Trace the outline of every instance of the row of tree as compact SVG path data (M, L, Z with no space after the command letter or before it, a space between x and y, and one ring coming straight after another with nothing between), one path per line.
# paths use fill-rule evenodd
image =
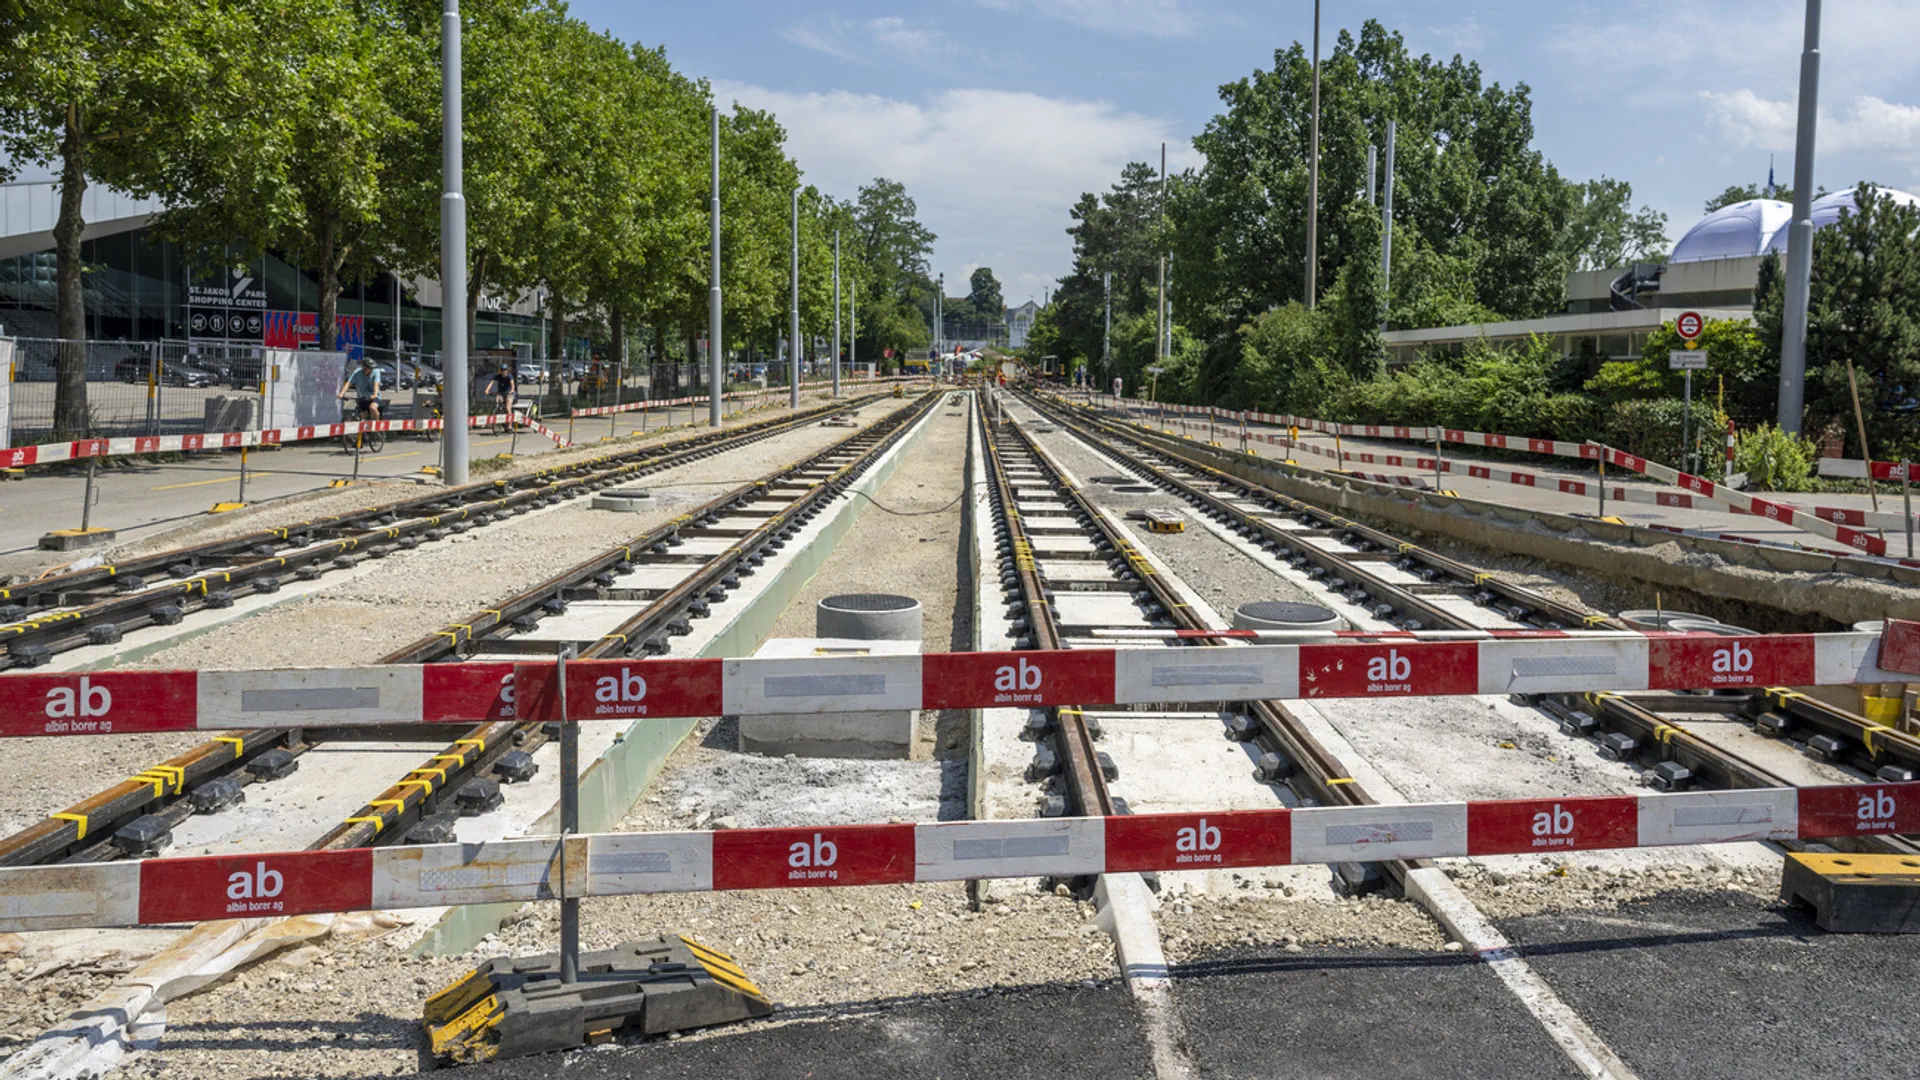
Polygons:
M1481 349L1432 357L1409 371L1386 375L1381 331L1536 317L1564 310L1567 273L1665 260L1666 216L1634 202L1626 181L1566 179L1535 147L1528 87L1486 84L1474 62L1411 55L1398 35L1369 20L1356 38L1344 33L1323 65L1317 258L1310 269L1305 259L1312 64L1299 43L1276 53L1274 67L1221 87L1224 109L1194 141L1206 165L1165 179L1144 163L1129 164L1108 193L1082 195L1072 210L1073 269L1037 320L1026 352L1084 364L1100 385L1118 375L1131 392L1152 383L1160 398L1351 419L1474 426L1499 420L1515 433L1607 438L1654 415L1675 437L1661 456L1677 456L1681 408L1676 377L1664 370L1667 336L1654 334L1640 360L1602 365L1598 357L1555 357L1543 341L1498 358ZM1807 404L1816 426L1843 416L1854 451L1846 360L1852 356L1874 451L1920 444L1920 214L1861 187L1858 212L1816 239ZM1728 411L1746 424L1772 417L1778 376L1781 291L1776 265L1763 265L1754 323L1714 328L1714 376L1726 375ZM1388 119L1396 121L1391 276L1384 279L1380 259L1381 209L1368 198L1367 147L1384 145ZM1172 326L1164 352L1156 346L1163 254ZM1731 187L1707 203L1708 211L1762 194L1757 188ZM1314 275L1318 305L1303 305L1308 272ZM1107 336L1105 275L1111 275L1112 332Z
M167 208L159 228L214 274L231 260L274 250L318 279L322 346L333 347L339 286L383 271L437 278L441 237L441 5L433 0L9 0L8 47L0 57L0 144L14 164L42 164L58 175L57 318L62 339L83 340L82 194L94 183L157 199ZM559 0L464 0L462 10L468 285L468 328L483 296L508 300L543 288L561 341L569 318L589 321L621 346L637 335L659 359L683 347L691 357L707 323L710 86L675 70L661 49L623 43L572 18ZM860 356L925 345L932 317L931 234L902 184L879 178L847 202L808 186L800 189L801 327L807 340L830 330L833 236L840 235L842 294L858 294ZM791 201L802 175L774 115L736 105L721 115L725 342L772 351L787 321ZM84 372L77 348L60 362L56 427L71 434L86 430Z

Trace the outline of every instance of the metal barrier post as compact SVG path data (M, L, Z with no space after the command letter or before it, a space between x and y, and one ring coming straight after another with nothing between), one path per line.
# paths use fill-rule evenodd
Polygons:
M1604 518L1605 512L1606 491L1605 490L1606 451L1603 446L1599 462L1599 468L1597 489L1599 494L1598 511L1598 516Z
M364 449L365 432L357 432L353 449L351 453L353 464L351 482L357 483L360 469L360 462Z
M142 347L147 354L147 433L151 436L159 434L158 427L159 418L155 367L158 361L158 348L152 343L147 343Z
M1435 491L1444 489L1443 473L1445 468L1442 450L1442 440L1440 432L1436 431L1434 439L1435 459Z
M564 839L579 833L578 752L578 726L570 720L567 690L567 661L574 656L574 646L568 645L559 653L556 676L558 687L561 734L560 761L562 856L562 894L571 893L565 878ZM561 903L560 958L562 983L576 983L579 946L580 899L563 894Z
M1906 553L1908 558L1915 557L1915 531L1914 516L1911 495L1911 464L1904 457L1900 463L1902 487L1903 513L1906 538Z
M96 499L95 480L97 458L90 456L87 463L86 484L83 499L83 513L81 525L81 532L85 533L90 531L90 521L91 509Z
M240 464L238 493L236 501L243 505L245 504L248 460L248 447L242 446L240 453Z

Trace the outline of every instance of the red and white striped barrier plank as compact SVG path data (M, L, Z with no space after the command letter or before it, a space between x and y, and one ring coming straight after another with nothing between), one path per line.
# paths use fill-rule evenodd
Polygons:
M1874 479L1898 482L1906 478L1906 470L1913 470L1913 479L1920 479L1920 464L1908 463L1903 470L1902 463L1839 458L1820 458L1817 462L1817 472L1822 477L1864 479L1870 476Z
M620 833L330 851L304 851L0 869L0 932L165 924L233 918L678 892L875 885L982 879L1298 865L1815 839L1920 832L1920 783L1627 795L991 821L743 829L711 832Z
M1560 632L1450 641L1412 640L1256 645L1233 649L1147 648L761 659L581 660L566 666L573 721L912 709L1171 703L1196 701L1465 695L1862 684L1904 681L1907 674L1883 670L1877 663L1880 633L1723 636L1622 631ZM559 720L556 663L543 661L289 669L0 674L0 737L320 726Z
M1907 521L1900 515L1879 514L1842 507L1804 508L1758 498L1701 477L1697 477L1632 454L1591 443L1581 443L1438 428L1382 425L1335 424L1310 418L1254 414L1276 424L1296 426L1325 434L1429 442L1438 434L1442 442L1545 454L1606 462L1700 495L1730 511L1763 517L1832 539L1853 549L1880 556L1888 555L1885 538L1865 532L1863 526L1904 529ZM1577 481L1554 481L1561 490L1579 494L1596 494L1589 486ZM1381 464L1394 464L1388 455L1354 455L1343 453L1341 457ZM1509 480L1536 487L1543 476L1506 472L1508 478L1528 476L1534 480ZM1657 505L1690 506L1662 493L1656 493ZM1334 456L1334 452L1296 445L1294 449ZM1627 495L1627 501L1649 502L1645 496ZM1170 406L1181 412L1200 411L1197 407ZM1432 468L1432 459L1410 459L1425 462L1425 468Z

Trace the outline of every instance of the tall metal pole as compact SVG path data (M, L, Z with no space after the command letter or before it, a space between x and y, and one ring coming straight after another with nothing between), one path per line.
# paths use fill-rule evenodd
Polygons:
M832 370L832 396L836 399L840 398L841 362L840 358L841 344L841 323L840 268L840 235L837 229L834 235L833 276L833 334L831 366Z
M1812 250L1814 228L1811 219L1820 56L1819 41L1822 0L1807 0L1800 78L1794 177L1793 217L1789 227L1781 364L1778 399L1778 427L1784 432L1799 434L1802 422Z
M1163 252L1158 261L1158 297L1156 309L1156 340L1155 365L1161 364L1165 358L1163 352L1166 336L1166 301L1167 271L1166 258ZM1163 141L1161 149L1161 179L1160 202L1157 215L1159 225L1164 230L1166 192L1166 147ZM1164 242L1164 234L1160 239Z
M935 301L935 323L934 346L936 358L943 352L944 330L944 272L937 276L937 285Z
M1377 205L1376 183L1377 163L1377 147L1371 144L1367 148L1367 173L1365 185L1366 197L1369 205Z
M800 362L799 355L801 334L799 300L799 189L795 188L792 199L791 313L789 355L790 388L789 399L790 408L798 410L800 402Z
M711 108L711 200L710 207L711 229L711 250L709 322L709 367L710 389L709 417L710 427L717 428L722 424L724 373L722 339L720 136L720 122L717 105Z
M850 373L857 360L857 281L849 283L848 296L849 311L848 340L848 364Z
M1307 246L1305 270L1305 304L1311 310L1316 304L1317 222L1320 127L1320 89L1319 58L1321 10L1320 0L1315 0L1312 52L1311 135L1307 225Z
M441 202L442 308L444 366L442 391L444 424L442 478L449 486L468 483L468 438L467 289L466 210L463 194L461 24L458 0L443 0L443 194Z
M1390 302L1391 250L1392 244L1394 173L1394 163L1396 136L1396 121L1389 120L1387 126L1385 169L1383 176L1381 245L1382 299L1382 332L1386 327L1385 313Z
M1107 271L1103 273L1103 290L1104 312L1102 350L1102 377L1110 383L1112 376L1110 345L1111 323L1111 272Z

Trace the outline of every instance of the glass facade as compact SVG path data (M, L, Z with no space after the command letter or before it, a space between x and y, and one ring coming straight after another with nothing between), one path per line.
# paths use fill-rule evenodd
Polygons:
M298 269L272 254L213 273L191 271L178 247L143 228L83 241L81 255L87 266L84 292L89 339L96 341L175 340L317 348L318 287L313 274ZM380 273L370 281L344 284L337 306L338 329L344 347L390 357L394 350L431 357L442 348L440 309L421 306L392 274ZM0 328L11 337L56 338L54 254L48 251L0 259ZM474 320L475 348L492 349L529 341L539 350L542 321L537 317L481 309Z

